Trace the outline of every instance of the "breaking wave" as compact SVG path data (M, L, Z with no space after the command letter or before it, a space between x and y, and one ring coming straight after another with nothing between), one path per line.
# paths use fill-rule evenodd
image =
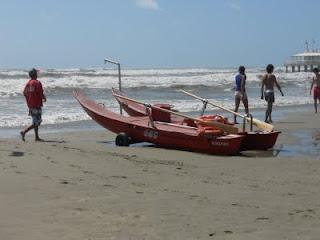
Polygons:
M146 102L164 102L172 104L182 112L192 112L201 109L202 103L187 97L176 90L183 89L196 93L204 98L211 99L229 108L233 108L234 101L233 97L234 79L237 69L225 69L187 68L185 69L123 69L121 77L123 90L130 96ZM73 98L72 93L73 89L78 88L82 89L91 97L99 102L103 102L109 109L117 111L118 105L111 95L111 88L118 87L118 79L117 70L111 69L75 69L50 69L40 70L39 78L43 84L48 98L44 111L44 123L49 124L69 122L89 119ZM23 88L28 78L28 70L18 69L0 70L0 107L2 111L0 118L0 127L22 126L30 121L26 116L27 111L22 93ZM285 93L285 97L276 96L276 105L281 106L288 106L309 104L313 101L308 92L310 87L312 74L303 72L287 73L281 68L277 68L275 74ZM261 78L265 70L258 68L247 69L247 82L246 86L249 98L250 108L260 108L265 107L265 102L259 99Z

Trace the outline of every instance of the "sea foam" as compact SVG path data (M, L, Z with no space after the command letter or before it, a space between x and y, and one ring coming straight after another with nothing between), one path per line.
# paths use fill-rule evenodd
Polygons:
M186 68L184 69L123 69L121 78L123 90L131 97L145 102L156 103L166 103L173 104L177 110L186 113L200 111L202 103L181 93L178 89L185 89L216 103L230 109L234 109L234 77L237 73L237 69L226 69ZM81 89L91 98L102 103L109 109L118 112L118 103L111 97L111 88L118 87L118 77L116 69L106 69L100 68L80 69L74 68L72 69L41 69L39 79L43 85L49 101L44 105L43 124L52 124L88 120L89 118L73 97L72 93L73 89ZM10 127L26 125L30 124L30 119L27 115L28 112L22 92L28 78L28 70L0 70L0 106L1 110L0 121L0 127ZM282 68L277 68L275 73L286 97L281 97L277 89L275 89L276 99L275 106L289 106L311 104L313 100L309 92L312 77L312 73L299 72L293 73L285 73ZM266 102L260 99L261 77L264 73L264 69L258 68L247 69L247 81L246 86L250 109L265 108Z

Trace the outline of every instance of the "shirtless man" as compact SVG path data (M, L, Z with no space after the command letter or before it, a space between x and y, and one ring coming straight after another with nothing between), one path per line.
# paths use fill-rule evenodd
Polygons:
M274 93L274 86L275 84L283 97L284 95L279 84L278 83L274 74L273 75L274 66L271 64L269 64L266 68L267 74L264 75L262 79L261 94L261 99L263 99L264 97L268 104L266 112L265 121L265 122L270 123L272 123L271 112L272 114L272 107L275 100Z
M317 100L318 100L320 104L320 78L319 69L314 67L313 72L315 75L312 80L312 83L310 89L310 96L313 88L313 93L314 103L315 113L317 113Z

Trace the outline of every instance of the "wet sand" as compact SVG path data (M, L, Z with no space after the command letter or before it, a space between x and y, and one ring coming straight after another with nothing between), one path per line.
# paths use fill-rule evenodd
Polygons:
M256 151L248 151L239 156L228 157L214 156L181 151L139 146L125 147L115 147L113 143L115 135L103 130L53 134L44 135L46 142L34 142L31 134L27 136L27 141L23 142L19 139L0 139L0 239L12 240L81 239L218 239L320 239L320 126L320 114L306 113L288 114L288 118L275 123L276 129L282 132L274 149L266 152Z

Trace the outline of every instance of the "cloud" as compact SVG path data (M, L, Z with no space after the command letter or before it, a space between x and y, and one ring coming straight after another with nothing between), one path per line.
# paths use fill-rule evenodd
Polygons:
M44 20L49 21L54 21L62 16L62 11L58 10L59 9L53 10L54 9L48 10L49 9L44 9L44 11L43 9L41 13L40 11L40 15Z
M234 9L232 10L240 11L241 9L240 5L236 2L234 1L232 2L231 2L228 4L229 8Z
M158 10L159 8L158 4L156 0L136 0L136 5L139 7L149 9Z

